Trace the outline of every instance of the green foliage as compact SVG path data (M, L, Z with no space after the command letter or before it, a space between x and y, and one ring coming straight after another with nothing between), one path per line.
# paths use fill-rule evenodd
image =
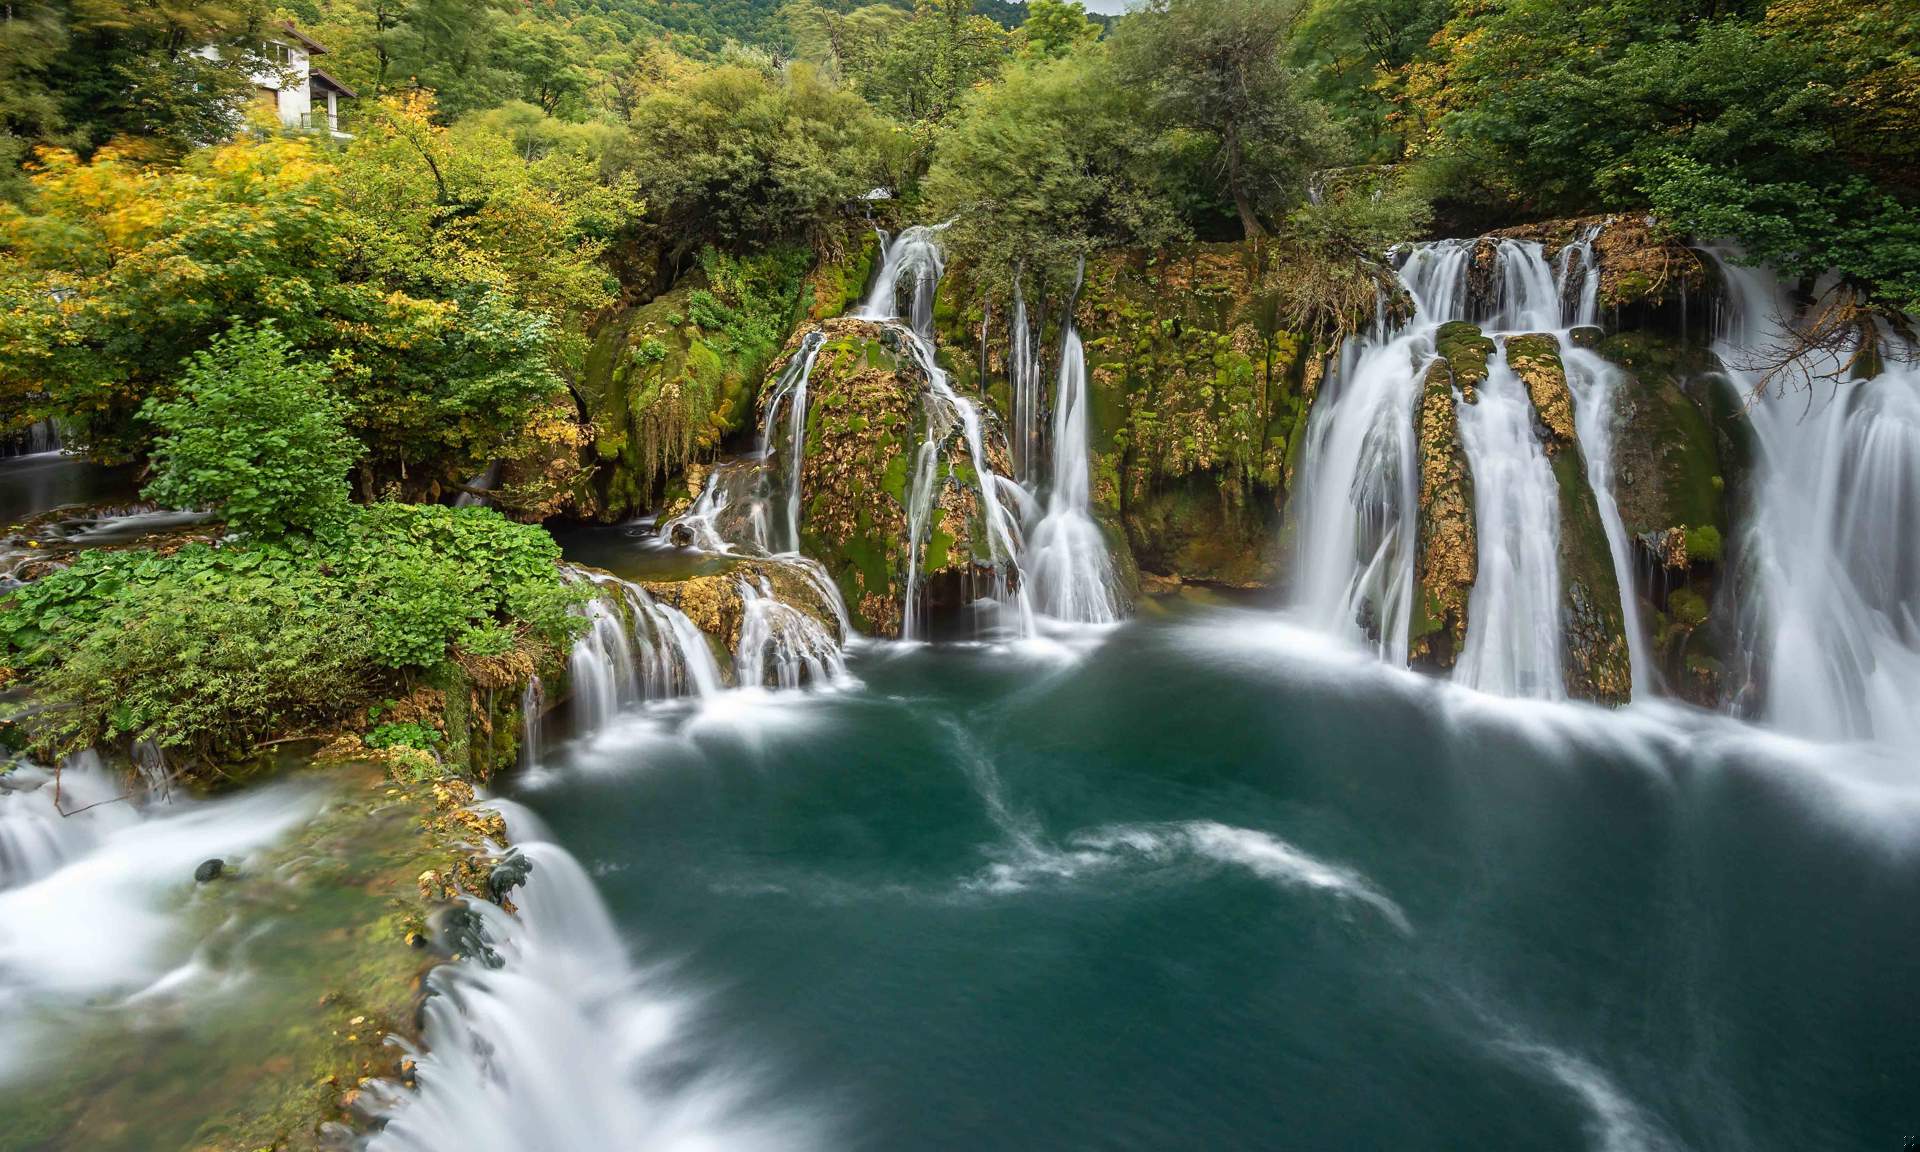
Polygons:
M1709 524L1686 528L1684 538L1689 561L1696 560L1717 564L1723 557L1723 541L1720 531L1713 525Z
M171 155L225 138L241 125L245 98L253 89L252 75L268 66L259 42L272 31L266 8L253 0L193 0L162 5L125 0L92 0L88 3L28 3L9 6L0 39L0 138L89 151L117 138L159 155ZM196 51L204 46L218 47L213 59Z
M113 148L86 163L67 153L45 154L25 210L0 214L0 402L0 418L59 417L95 455L118 462L143 455L150 428L134 419L144 402L166 402L179 390L178 365L227 328L269 322L306 358L332 366L334 388L353 408L351 428L368 448L360 489L429 497L486 466L538 405L563 391L553 367L578 340L585 313L610 301L612 282L599 257L636 209L625 182L601 183L593 138L559 131L547 118L511 108L448 131L431 123L431 103L413 99L380 110L342 156L300 139L243 139L194 153L179 168L152 168Z
M367 746L375 748L403 747L431 752L444 742L444 735L435 728L416 722L381 722L370 729L364 739Z
M1026 19L1021 26L1023 43L1021 54L1031 58L1059 58L1098 38L1101 26L1087 19L1085 8L1076 0L1029 0Z
M153 477L143 495L173 508L211 508L242 533L271 537L290 531L311 531L338 522L348 508L347 472L361 448L344 430L344 405L326 388L327 369L293 357L285 339L270 324L228 332L188 361L177 400L147 402L142 416L160 429L153 450Z
M1304 200L1310 172L1341 152L1340 136L1321 105L1305 96L1301 77L1286 64L1287 30L1298 12L1298 0L1151 0L1117 24L1111 38L1121 82L1141 100L1142 110L1162 134L1163 146L1185 171L1198 196L1229 204L1246 237L1261 235L1283 213Z
M1155 134L1138 117L1105 52L1094 47L1059 59L1022 63L1010 69L1001 83L972 94L943 136L923 189L932 215L956 220L947 237L954 250L985 267L1049 272L1056 283L1069 281L1075 259L1107 244L1160 245L1187 233L1157 162Z
M1571 211L1651 206L1680 230L1739 239L1753 256L1800 276L1836 270L1864 301L1891 310L1911 310L1920 292L1920 188L1912 176L1910 129L1920 123L1920 9L1874 0L1815 5L1796 0L1709 9L1663 0L1568 4L1558 0L1514 0L1506 4L1459 9L1435 40L1437 59L1413 68L1409 88L1417 114L1431 126L1420 147L1446 171L1448 192L1462 201L1496 195L1526 211Z
M705 244L733 245L804 235L875 186L891 183L894 135L861 99L812 66L798 64L773 72L731 64L697 69L649 92L633 110L633 132L622 159L648 193L647 233L666 251L673 266Z
M1328 106L1363 155L1372 160L1393 160L1399 157L1406 143L1397 128L1397 103L1402 99L1403 69L1413 62L1448 16L1448 0L1309 0L1291 34L1291 60L1310 74L1312 94Z
M559 578L557 547L543 529L512 524L490 509L382 504L360 509L320 538L297 537L216 548L195 544L169 555L138 551L81 553L71 566L12 592L0 615L0 660L30 675L40 705L31 729L36 748L49 755L142 738L216 760L239 755L269 736L325 728L407 677L427 673L461 651L478 656L499 655L502 639L556 653L579 625L569 611L581 594Z

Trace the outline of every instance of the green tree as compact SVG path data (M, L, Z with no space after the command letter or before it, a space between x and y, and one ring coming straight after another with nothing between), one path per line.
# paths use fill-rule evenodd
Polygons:
M1410 88L1429 131L1420 146L1442 189L1457 199L1503 198L1512 210L1567 212L1655 207L1672 227L1706 236L1733 235L1756 257L1802 277L1838 270L1850 293L1871 306L1900 311L1920 305L1920 185L1913 175L1911 139L1893 128L1920 124L1920 60L1912 48L1920 23L1912 8L1863 0L1815 8L1799 1L1705 9L1673 0L1628 0L1572 5L1553 0L1512 0L1504 5L1460 10L1436 38L1437 59L1411 67Z
M795 63L774 72L732 64L703 68L650 91L635 109L625 161L648 194L645 229L660 254L664 288L684 269L687 258L707 243L728 245L800 236L872 188L892 182L893 132L861 99L810 64Z
M251 75L267 66L260 44L273 28L259 0L188 0L164 5L125 0L24 0L9 7L0 29L0 135L29 144L64 146L88 153L114 139L147 141L169 155L224 138L240 123L240 110L252 86ZM16 161L26 154L21 144L7 147Z
M911 19L887 39L884 50L854 79L860 92L880 110L904 122L923 126L922 136L955 108L967 91L996 77L1012 40L1007 31L991 19L973 14L970 0L917 0Z
M272 537L291 531L310 532L339 522L348 505L347 471L362 449L344 429L345 407L327 387L327 368L295 357L284 337L269 324L229 331L187 361L176 400L147 402L141 414L159 429L152 454L153 478L142 494L168 507L215 509L233 528L253 536Z
M1303 95L1301 78L1284 60L1287 30L1297 9L1296 0L1153 0L1118 22L1111 37L1122 83L1142 95L1146 113L1166 134L1170 148L1195 147L1205 163L1200 175L1231 205L1246 238L1261 236L1276 216L1303 200L1310 172L1338 152L1337 135L1321 105Z
M1158 164L1153 131L1140 122L1104 51L1093 45L1062 59L1024 62L1010 69L1001 83L972 93L942 135L922 190L933 215L956 219L948 236L953 249L986 268L1010 270L1016 266L1057 279L1070 274L1075 259L1109 244L1161 245L1187 233Z
M1021 27L1023 42L1022 55L1030 57L1059 58L1098 38L1101 27L1088 19L1083 5L1075 0L1030 0L1027 6L1027 16Z

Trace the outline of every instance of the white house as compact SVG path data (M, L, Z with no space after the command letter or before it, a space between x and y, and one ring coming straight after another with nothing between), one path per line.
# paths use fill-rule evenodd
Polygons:
M358 93L312 64L312 58L326 53L328 49L290 24L276 26L263 43L263 52L270 69L253 74L254 99L288 127L329 132L335 139L348 139L351 134L342 130L342 100L356 97ZM217 58L218 49L211 47L200 50L210 58Z

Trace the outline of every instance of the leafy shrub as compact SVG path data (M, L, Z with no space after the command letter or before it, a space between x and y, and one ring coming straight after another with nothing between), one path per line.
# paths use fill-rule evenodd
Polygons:
M145 738L215 760L240 755L268 736L324 729L372 698L445 663L455 652L494 657L521 645L555 654L580 624L567 610L584 594L559 579L557 546L542 528L511 523L491 509L382 504L349 511L318 538L296 536L217 548L193 545L167 556L141 551L81 553L70 567L14 591L0 607L0 660L32 678L41 710L30 724L33 742L42 753L62 754L101 744Z
M153 445L154 478L143 494L171 507L216 509L234 528L251 535L274 537L291 530L312 530L338 521L348 506L347 472L362 450L345 429L346 406L326 388L327 368L293 356L285 338L271 324L231 329L188 360L177 400L148 400L141 415L161 430Z
M424 751L432 751L443 739L442 734L434 728L415 722L389 722L375 725L364 738L368 746L376 748L406 747Z

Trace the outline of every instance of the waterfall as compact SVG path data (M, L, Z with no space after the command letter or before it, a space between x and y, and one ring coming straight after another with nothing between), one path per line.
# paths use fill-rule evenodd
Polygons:
M1016 274L1007 368L1013 409L1011 445L1014 467L1014 478L1024 484L1037 485L1041 478L1041 433L1039 409L1042 376L1037 348L1037 337L1030 327L1022 289Z
M600 575L589 577L598 594L583 607L591 625L575 642L568 661L574 696L573 713L576 731L588 735L605 727L621 709L643 702L686 696L710 697L722 690L722 675L704 635L679 609L657 602L645 589L615 577Z
M530 768L538 763L542 734L542 714L545 704L544 686L539 676L535 674L530 676L522 692L520 703L522 726L518 763L522 769Z
M1311 413L1302 472L1306 485L1298 503L1297 602L1308 619L1321 629L1370 645L1381 659L1400 666L1407 663L1418 512L1418 448L1413 411L1439 325L1463 310L1462 292L1472 244L1451 241L1413 247L1398 273L1416 309L1410 324L1390 334L1383 314L1368 337L1347 342Z
M699 1017L699 997L679 976L657 963L636 967L589 875L577 859L539 834L536 819L511 802L495 801L506 815L517 849L533 866L516 898L517 916L478 900L469 905L497 959L493 965L469 958L431 972L422 1013L424 1050L413 1053L416 1088L370 1081L363 1098L382 1123L367 1145L371 1152L525 1152L542 1149L582 1152L677 1148L735 1152L775 1148L806 1150L822 1144L814 1117L778 1108L747 1066L718 1049Z
M939 488L938 468L947 439L956 429L962 434L976 478L994 583L991 601L1014 615L1017 635L1033 635L1033 614L1017 565L1022 543L1018 521L1003 502L1002 478L988 466L981 415L976 404L952 391L946 371L938 364L932 330L933 306L945 260L936 237L947 225L909 227L885 247L874 289L856 316L890 326L899 333L926 380L925 405L927 436L916 452L912 484L909 490L909 570L903 608L903 639L924 639L925 623L919 608L919 560ZM898 314L897 285L908 276L912 286L906 323Z
M1053 418L1053 469L1046 513L1032 531L1028 564L1038 611L1057 620L1106 624L1118 618L1111 558L1099 528L1090 513L1090 484L1085 355L1080 335L1069 319L1065 332Z
M59 452L64 449L63 437L58 425L52 419L45 419L30 425L16 434L0 441L0 458L7 457L36 455Z
M1395 332L1379 320L1370 334L1345 345L1309 420L1296 556L1297 604L1319 628L1368 644L1383 661L1407 662L1417 538L1419 461L1414 412L1441 323L1471 319L1497 338L1487 380L1471 403L1455 395L1459 432L1474 480L1479 569L1468 610L1469 631L1455 679L1489 691L1554 698L1564 694L1559 556L1559 497L1555 477L1537 433L1531 399L1507 363L1504 335L1539 332L1558 337L1585 476L1595 496L1617 581L1635 687L1644 687L1651 674L1634 591L1632 552L1614 495L1613 436L1619 372L1596 354L1574 346L1567 334L1597 318L1598 274L1591 251L1597 228L1561 250L1557 267L1545 258L1541 244L1511 240L1447 240L1410 247L1398 272L1415 306L1412 320ZM1476 249L1490 244L1493 265L1485 299L1474 299L1467 285Z
M1472 469L1479 562L1470 598L1466 642L1453 676L1458 683L1503 695L1558 698L1564 695L1562 597L1559 566L1560 515L1557 482L1533 426L1533 409L1524 385L1506 363L1503 348L1489 363L1489 375L1471 404L1456 397L1460 437Z
M799 529L807 406L807 388L814 362L825 339L824 333L817 330L807 335L779 378L768 404L760 435L758 454L763 462L762 475L770 475L775 457L773 434L783 404L789 407L787 477L784 496L784 537L779 543L785 547L773 547L763 538L762 543L773 550L797 553L801 551Z
M779 600L765 578L759 581L741 580L738 585L744 609L735 661L736 683L742 687L765 686L794 689L806 684L825 684L845 674L845 661L838 641L810 616Z
M1869 379L1841 379L1853 349L1808 352L1791 370L1792 383L1764 380L1764 368L1785 359L1792 338L1785 325L1795 312L1771 273L1741 265L1732 253L1714 252L1727 293L1713 347L1748 410L1756 443L1753 507L1742 556L1743 603L1741 647L1763 694L1765 717L1785 730L1819 739L1871 739L1913 750L1920 745L1920 552L1920 369L1909 350L1885 334L1887 366Z
M1573 403L1576 434L1588 484L1598 507L1621 600L1623 629L1628 647L1632 694L1636 699L1651 694L1656 683L1641 615L1632 542L1620 516L1615 489L1615 437L1618 421L1617 396L1622 370L1590 350L1576 346L1570 339L1561 339L1561 354ZM1572 297L1574 327L1597 325L1600 270L1594 258L1593 243L1600 229L1596 225L1577 242L1563 249L1558 277L1563 298Z

